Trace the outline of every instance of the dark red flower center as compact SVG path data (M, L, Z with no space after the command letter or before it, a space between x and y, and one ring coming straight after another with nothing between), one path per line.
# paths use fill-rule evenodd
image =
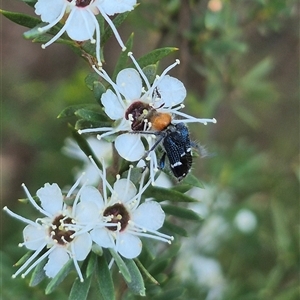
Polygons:
M123 204L120 204L118 203L106 208L103 214L106 217L111 218L109 219L111 220L106 223L113 224L120 224L121 228L120 231L123 231L126 227L130 218L128 211L126 209ZM107 226L108 229L116 232L117 226Z
M69 224L74 224L72 219L71 218L61 215L57 217L54 220L50 229L50 234L52 238L58 242L58 244L63 245L72 241L74 239L70 236L76 232L72 230L67 229Z

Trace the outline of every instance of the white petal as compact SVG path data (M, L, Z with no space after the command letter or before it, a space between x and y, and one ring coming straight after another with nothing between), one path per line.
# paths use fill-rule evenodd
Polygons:
M27 248L31 250L36 250L42 246L44 243L46 246L46 242L48 235L48 229L44 227L37 224L36 226L31 225L27 225L24 229L23 232L24 243Z
M115 141L115 146L120 156L129 161L136 161L140 159L144 156L145 152L145 149L140 137L139 134L122 134L117 137Z
M160 95L161 95L161 100L154 105L159 108L159 105L164 103L164 107L170 107L182 103L185 98L187 93L183 83L176 78L166 75L159 83L157 87Z
M76 41L84 41L92 38L93 35L95 30L95 24L93 18L89 12L85 9L79 8L73 8L73 15L68 26L67 27L66 31L70 38Z
M132 101L137 100L140 98L142 90L142 82L141 78L139 74L135 69L131 68L127 68L120 71L117 76L116 81L119 90L126 99L126 100L130 100Z
M112 196L116 197L124 203L131 199L136 195L137 191L136 187L135 186L130 180L125 179L121 179L117 181L116 181L113 187L115 194Z
M125 233L120 233L117 242L117 251L124 257L129 259L137 257L141 252L142 248L142 243L140 239L136 236L123 232Z
M118 97L109 89L102 95L101 99L101 103L103 104L105 112L108 116L110 118L113 120L116 120L124 118L125 114L125 110L124 108L118 99Z
M90 201L88 202L79 203L76 207L76 214L75 218L77 223L86 225L88 224L92 224L96 223L99 219L99 207L94 203Z
M92 246L92 239L89 233L85 233L78 235L72 242L72 243L74 246L74 252L73 254L76 259L76 260L81 261L85 259L91 250Z
M152 230L156 230L162 227L165 218L165 214L160 205L160 204L154 201L147 201L149 202L145 202L138 207L132 214L132 221L139 225L140 226L146 229Z
M61 270L65 263L67 263L70 258L65 248L59 247L57 247L54 251L49 254L48 258L49 258L47 263L44 267L45 272L47 276L51 278L55 277L60 270Z
M83 187L80 193L80 198L81 202L92 202L96 204L99 208L99 209L103 207L104 205L104 201L102 196L98 189L92 186L86 186L84 187Z
M46 0L38 0L38 1L35 5L35 14L40 15L43 22L48 22L50 23L54 21L60 14L65 2L64 0L50 0L52 1Z
M56 183L52 184L46 183L43 188L39 189L36 194L39 198L40 199L42 208L53 215L57 214L62 208L63 206L63 196L61 190L57 184Z
M109 15L113 15L116 13L122 13L128 11L130 11L134 9L134 5L136 4L136 0L105 0L101 2L100 3L98 6L103 9L105 13Z
M97 229L93 229L90 233L91 236L93 241L100 246L106 248L115 248L115 245L112 238L111 234L109 230L105 228L95 228Z

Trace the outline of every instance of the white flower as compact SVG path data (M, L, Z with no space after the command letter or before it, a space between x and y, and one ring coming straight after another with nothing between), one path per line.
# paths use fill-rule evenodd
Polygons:
M101 100L106 113L117 125L114 127L107 127L87 129L80 130L79 133L98 132L106 132L98 136L99 139L122 131L123 133L118 136L115 141L115 147L119 154L128 161L139 161L145 154L145 146L141 140L141 136L145 137L148 143L148 151L154 147L157 136L149 134L143 134L139 131L160 131L165 129L170 123L175 124L181 122L197 122L205 124L208 122L216 122L216 119L198 119L178 111L183 107L182 103L186 96L186 90L182 82L177 79L165 74L180 62L178 60L164 71L161 76L157 76L152 86L130 52L129 55L135 64L136 68L129 68L121 70L117 76L115 84L103 69L99 70L94 66L95 71L111 85L114 91L109 89L102 95ZM151 161L150 170L157 169L157 159L154 151L150 151L149 158ZM174 115L182 117L180 119L173 119ZM143 79L146 84L146 89L143 85Z
M173 237L161 233L157 231L164 224L165 215L160 205L154 201L150 201L140 204L141 197L143 193L149 185L150 181L144 185L144 181L145 173L143 173L138 191L134 184L130 181L130 176L132 167L130 167L127 178L117 179L112 187L107 181L105 173L101 174L103 183L102 194L95 188L90 186L82 189L81 196L81 203L86 204L93 203L97 206L98 220L94 225L90 233L94 242L100 246L106 248L111 248L118 252L125 258L135 258L140 254L142 247L142 243L139 237L146 237L155 239L170 243ZM106 195L109 190L110 196Z
M79 147L77 143L71 138L67 138L65 141L65 145L62 149L63 153L70 157L78 160L83 162L83 166L81 169L77 169L75 173L75 178L77 179L81 176L81 185L86 182L90 185L94 186L98 185L100 180L100 176L98 172L93 165L90 160ZM112 160L112 144L103 140L99 141L96 137L88 137L86 140L94 154L99 160L104 160L106 165L109 166Z
M246 233L250 233L254 231L257 225L257 220L256 215L250 210L246 209L242 209L240 210L239 210L234 219L234 222L237 228L242 232L248 234Z
M15 277L27 268L27 270L22 275L23 278L44 259L48 257L48 261L44 267L46 275L51 278L55 277L65 264L72 259L80 280L83 281L83 277L79 268L78 261L82 261L86 258L90 251L92 246L92 240L88 230L90 230L91 216L95 210L95 206L91 203L83 210L80 203L78 205L79 192L76 196L72 207L66 205L63 199L68 199L78 185L79 179L73 186L65 197L59 187L56 183L52 184L47 183L41 188L36 193L41 203L41 207L37 204L24 184L22 185L30 202L39 211L46 217L36 219L36 221L32 221L16 214L4 206L4 210L12 216L28 224L23 231L24 242L20 245L34 251L30 258L21 266L13 276ZM40 255L44 249L44 253Z
M78 42L89 40L93 43L96 43L96 55L98 63L101 67L100 52L100 26L95 16L100 13L107 22L113 31L120 46L121 46L124 51L126 48L121 39L113 23L109 17L117 13L122 13L133 10L136 0L39 0L35 5L35 14L40 15L43 22L48 22L49 24L43 27L39 28L39 31L44 32L56 25L60 21L65 20L63 27L61 29L52 39L42 46L44 48L56 41L64 32L67 32L70 38ZM93 37L96 30L96 39Z

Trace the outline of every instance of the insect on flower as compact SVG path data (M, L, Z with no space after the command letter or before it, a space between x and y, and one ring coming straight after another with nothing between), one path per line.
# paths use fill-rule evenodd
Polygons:
M159 168L163 169L165 166L166 155L170 164L170 168L175 177L180 181L187 175L191 168L192 164L192 155L191 151L192 145L189 135L189 131L186 125L182 122L172 124L172 114L159 112L150 105L139 101L132 104L127 110L125 115L126 119L130 119L132 123L131 127L134 133L148 134L155 135L158 139L147 153L148 154L161 144L164 151L159 163ZM148 128L153 129L150 131L142 131L145 127L144 123L148 123Z

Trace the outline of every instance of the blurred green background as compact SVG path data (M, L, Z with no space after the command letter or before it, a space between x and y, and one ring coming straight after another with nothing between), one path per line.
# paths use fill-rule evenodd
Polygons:
M134 55L138 57L156 48L167 46L179 47L179 52L161 62L161 71L178 57L182 63L170 73L183 81L188 91L185 110L195 116L207 118L215 117L218 122L214 125L190 125L192 138L206 147L211 156L195 159L193 170L207 188L202 191L196 190L192 193L202 203L194 207L204 217L201 224L185 222L184 227L190 232L191 238L182 238L183 245L180 254L170 261L167 272L170 282L163 287L171 293L178 286L185 288L184 294L174 293L181 299L270 299L285 300L300 299L299 264L299 36L299 4L292 0L222 0L199 1L177 0L143 0L120 29L121 35L125 41L131 32L135 32ZM45 50L21 37L25 29L1 17L1 45L2 51L1 96L2 111L1 192L2 207L6 205L16 212L29 217L33 209L18 203L17 199L25 197L20 184L25 182L32 194L46 182L56 182L62 187L73 183L72 169L79 163L64 156L61 151L65 139L70 133L66 123L74 120L55 119L61 110L69 105L81 103L95 103L95 99L84 83L84 78L91 71L85 62L64 45L52 45ZM42 288L27 288L28 279L11 279L12 265L26 252L16 246L22 239L23 225L2 213L1 251L1 269L2 299L67 299L72 277L65 288L46 297ZM120 51L113 37L105 47L106 69L111 74ZM25 4L17 1L2 2L3 9L34 15L33 10Z

